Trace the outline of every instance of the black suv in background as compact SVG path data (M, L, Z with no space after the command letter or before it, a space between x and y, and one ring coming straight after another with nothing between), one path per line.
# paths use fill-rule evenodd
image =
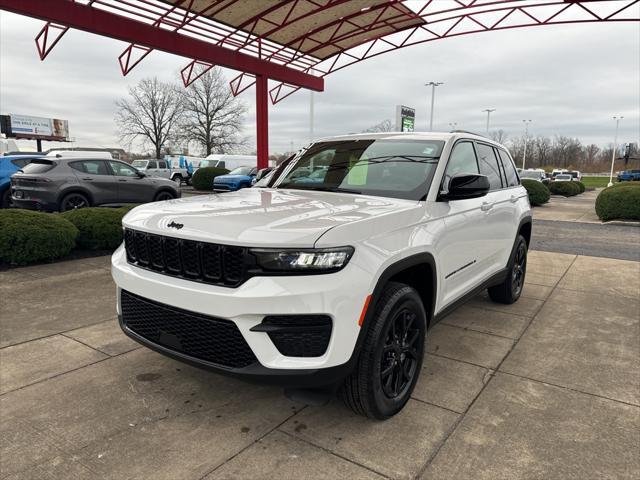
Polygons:
M40 158L25 166L11 178L11 196L14 207L50 211L64 211L91 206L134 203L143 203L173 199L180 197L180 191L176 184L170 180L156 177L149 177L128 164L116 160L68 158Z

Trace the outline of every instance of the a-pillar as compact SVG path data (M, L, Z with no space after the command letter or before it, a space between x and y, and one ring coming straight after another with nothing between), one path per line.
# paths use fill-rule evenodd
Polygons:
M269 154L268 143L268 78L257 74L256 79L256 117L257 139L257 157L259 169L268 167L268 158Z

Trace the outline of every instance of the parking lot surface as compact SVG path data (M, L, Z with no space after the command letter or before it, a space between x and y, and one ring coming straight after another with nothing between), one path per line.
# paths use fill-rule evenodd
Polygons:
M482 294L449 316L429 332L424 369L412 399L399 415L382 423L355 416L337 401L323 407L304 406L287 400L279 388L249 384L186 366L140 346L121 334L115 318L115 289L110 276L108 256L0 272L0 477L12 479L111 479L132 478L177 479L341 478L500 479L526 478L565 479L639 479L640 475L640 262L531 251L524 295L515 305L497 305Z

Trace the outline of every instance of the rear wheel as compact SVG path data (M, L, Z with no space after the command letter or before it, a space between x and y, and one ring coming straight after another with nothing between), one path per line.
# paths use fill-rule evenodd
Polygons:
M66 211L88 207L91 205L87 197L83 194L74 192L64 196L60 204L60 211Z
M162 191L158 193L157 193L154 199L154 201L163 201L170 200L176 198L176 196L172 193L168 191Z
M340 394L346 405L356 413L372 418L385 419L397 414L408 401L418 379L422 365L426 327L426 314L420 297L414 289L404 284L391 282L385 288L368 329L356 368L347 378L340 389Z
M0 208L7 208L11 207L12 202L11 200L11 196L10 189L6 189L1 195L0 198Z
M183 180L183 179L181 175L177 175L173 177L173 180L176 184L179 189L182 186Z
M527 252L527 244L525 239L522 235L518 235L515 246L508 267L508 274L505 279L501 284L488 288L489 297L495 302L507 304L511 304L518 300L523 290L526 272Z

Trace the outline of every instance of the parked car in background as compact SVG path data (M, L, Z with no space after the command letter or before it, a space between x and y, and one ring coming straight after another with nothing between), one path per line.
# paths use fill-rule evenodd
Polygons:
M255 188L267 188L272 186L283 173L287 167L292 161L295 157L295 155L292 155L272 170L272 171L265 175L252 186Z
M175 183L168 179L150 176L121 161L96 158L60 158L42 157L33 160L11 178L11 198L15 207L48 211L64 211L91 206L106 205L121 205L129 203L142 203L180 198L180 192Z
M252 182L252 186L255 186L257 183L259 181L266 177L268 177L274 169L273 167L268 167L261 169L257 170L256 176L253 178Z
M244 188L251 187L254 179L256 177L257 171L257 167L238 167L228 174L216 176L213 181L213 187L214 191L235 191Z
M549 181L546 176L545 172L542 170L532 169L527 170L520 170L519 175L520 179L530 179L538 181L546 184L550 182Z
M617 178L619 182L626 181L640 181L640 170L624 170L626 171L619 172L617 176Z
M132 162L132 166L138 170L150 176L165 178L169 179L175 182L180 186L184 182L185 184L190 176L186 168L178 168L180 167L173 168L167 160L155 159L146 160L140 159Z
M557 182L574 181L574 177L569 173L564 173L562 174L557 174L554 181Z
M0 208L7 208L11 206L11 176L16 173L34 159L42 158L44 154L25 155L21 154L17 155L0 156Z
M575 181L580 181L582 177L582 175L580 171L571 170L566 173L568 173L572 176Z
M253 155L238 155L216 154L211 154L204 159L200 164L200 167L209 167L224 168L230 171L240 167L253 167L257 165L257 156Z

